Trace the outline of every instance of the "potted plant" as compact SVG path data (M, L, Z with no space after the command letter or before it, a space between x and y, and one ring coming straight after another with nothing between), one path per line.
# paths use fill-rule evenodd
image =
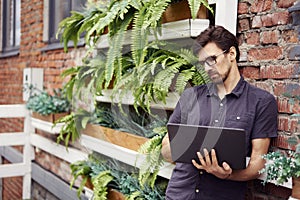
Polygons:
M70 70L64 75L71 75L70 71L76 72L72 74L74 79L70 79L69 91L73 90L74 85L94 87L97 94L101 94L101 90L109 87L113 81L114 91L112 97L119 96L120 88L124 93L129 87L129 91L134 91L134 105L142 107L150 111L150 102L155 101L160 101L164 102L173 79L178 76L176 83L176 91L181 92L188 82L192 79L194 83L199 84L204 83L206 80L203 73L198 71L193 64L198 59L193 56L191 52L179 50L171 51L163 50L167 48L163 43L154 42L150 43L148 39L150 33L159 34L159 28L161 24L162 17L167 8L173 3L177 4L181 2L168 0L160 1L140 1L110 1L109 3L100 1L95 2L91 0L83 12L73 12L71 16L63 20L60 24L58 32L59 33L66 49L68 41L72 40L76 44L81 34L85 33L86 44L90 45L89 52L93 51L98 42L101 40L101 34L108 28L108 36L109 46L104 59L99 54L94 58L85 58L88 62L78 68ZM197 0L199 1L188 0L188 5L191 11L191 17L195 20L201 4L210 9L206 0ZM122 53L125 36L125 31L132 26L132 32L131 43L129 53L125 54ZM84 81L90 80L88 84Z
M288 181L289 178L292 178L292 193L291 197L296 199L300 199L300 134L296 134L289 138L288 142L296 146L294 151L283 152L279 151L271 152L263 156L266 160L265 167L261 171L261 173L265 173L266 177L264 183L271 181L273 181L277 184L281 184Z
M115 199L124 200L126 199L131 200L139 199L156 200L163 200L167 182L166 180L160 180L157 184L152 187L146 184L142 186L139 183L136 169L131 167L112 159L108 159L98 154L94 153L89 155L88 159L83 161L79 161L71 164L71 173L73 177L71 187L72 187L75 181L79 176L83 176L83 178L78 189L78 197L81 193L84 185L90 181L87 180L91 180L92 186L88 186L94 193L93 199L107 200L117 200Z
M28 101L26 103L26 107L27 109L32 111L32 117L37 118L45 121L52 122L52 123L56 121L60 118L68 114L70 110L70 104L61 89L54 90L52 95L45 91L37 91L37 89L31 88L36 92L32 93L31 91Z

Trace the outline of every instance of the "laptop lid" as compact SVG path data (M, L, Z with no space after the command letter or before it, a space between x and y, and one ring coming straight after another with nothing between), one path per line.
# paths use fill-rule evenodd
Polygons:
M203 149L206 148L210 152L212 148L216 151L218 161L220 166L225 161L230 165L232 169L244 169L246 166L246 135L244 130L240 129L217 127L203 126L180 124L168 123L167 126L169 136L172 158L174 162L190 163L194 158L199 164L199 160L196 153L200 151L203 156Z

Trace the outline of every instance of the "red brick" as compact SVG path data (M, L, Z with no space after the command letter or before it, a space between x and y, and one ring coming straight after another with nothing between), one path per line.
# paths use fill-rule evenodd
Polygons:
M300 114L300 104L299 100L294 100L294 101L291 106L292 112L292 113L296 114ZM299 98L300 96L299 97L300 93L298 94Z
M245 78L255 79L259 79L260 77L260 75L259 68L255 67L243 67L240 71Z
M278 130L281 131L289 131L289 121L287 117L288 116L279 116L278 119Z
M277 6L280 8L288 8L292 6L295 2L297 0L280 0L277 2Z
M274 60L281 59L282 57L282 48L280 47L274 46L274 47L256 48L250 49L248 53L248 59L249 61L262 60Z
M298 43L299 41L298 37L298 33L293 29L291 30L286 30L282 31L282 32L281 36L284 41L288 43Z
M289 136L288 136L285 134L279 132L279 134L277 138L273 141L273 145L279 148L285 149L289 150L287 149L291 149L290 144L289 146L288 140L287 142Z
M296 119L291 119L290 126L290 131L291 133L295 133L300 131L300 126L299 119L300 121L299 117L294 118Z
M261 43L264 44L277 44L278 42L279 36L279 32L276 30L272 31L266 31L262 32L261 37Z
M239 28L238 26L239 32L249 30L250 29L249 20L250 19L245 18L247 19L243 19L239 20Z
M251 27L254 28L261 28L263 26L262 21L262 20L261 16L254 16L252 22Z
M283 11L285 12L280 12L272 14L272 21L273 25L283 25L288 24L289 20L289 15L288 11Z
M246 42L247 44L252 45L259 45L260 41L260 36L258 32L249 32L247 33L246 34L246 38L245 36Z
M289 99L287 98L278 97L277 99L278 111L280 113L291 113L291 108L289 103Z
M271 0L254 0L254 3L252 4L250 8L251 12L255 13L267 11L271 9L272 7L272 5L273 1Z
M256 86L267 91L268 91L273 94L273 90L272 85L264 81L259 81L261 82L256 82L255 85Z
M244 14L248 13L249 6L248 3L244 2L240 2L239 4L238 2L238 14Z
M261 16L262 24L263 27L270 27L274 25L272 17L273 17L273 14L269 14Z
M279 82L275 82L274 91L274 93L276 96L289 95L293 96L298 95L300 94L300 85L299 83L289 82L285 82L281 81Z
M282 65L277 66L271 65L267 65L269 66L263 66L260 68L260 72L261 78L279 79L290 78L297 77L297 73L298 73L297 67L293 65L286 65L288 66Z

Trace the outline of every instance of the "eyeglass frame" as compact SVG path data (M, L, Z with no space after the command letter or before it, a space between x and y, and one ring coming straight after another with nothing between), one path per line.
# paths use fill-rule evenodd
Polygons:
M207 64L208 66L212 66L216 64L217 64L217 60L216 59L221 55L227 52L229 50L225 50L219 54L210 56L205 59L206 60L200 61L198 62L202 65ZM210 61L208 61L208 59L213 59Z

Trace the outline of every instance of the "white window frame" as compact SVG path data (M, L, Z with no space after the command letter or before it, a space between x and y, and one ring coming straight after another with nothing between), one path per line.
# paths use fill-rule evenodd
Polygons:
M211 4L216 4L215 17L215 25L221 25L235 35L236 35L237 31L237 16L238 0L208 0L208 3Z

